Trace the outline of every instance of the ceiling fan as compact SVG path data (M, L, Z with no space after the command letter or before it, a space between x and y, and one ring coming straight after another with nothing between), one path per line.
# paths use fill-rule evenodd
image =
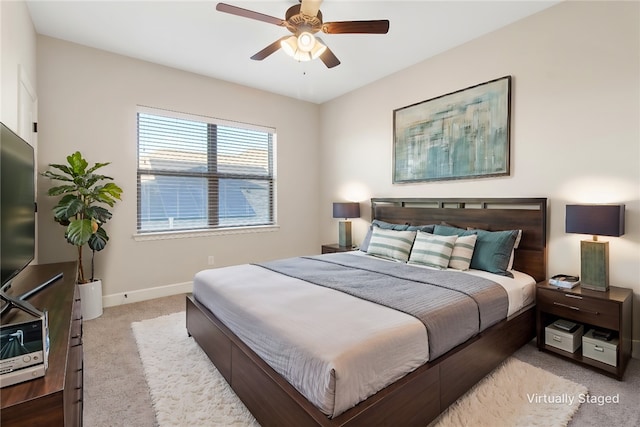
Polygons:
M254 60L262 60L281 48L290 56L299 61L307 61L313 59L320 58L329 69L341 64L339 60L320 38L314 35L321 31L327 34L386 34L389 29L389 20L383 20L341 21L337 22L323 22L322 13L319 9L323 0L300 0L300 4L292 6L286 11L285 20L224 3L217 3L216 10L223 12L280 26L287 28L293 35L282 37L250 57Z

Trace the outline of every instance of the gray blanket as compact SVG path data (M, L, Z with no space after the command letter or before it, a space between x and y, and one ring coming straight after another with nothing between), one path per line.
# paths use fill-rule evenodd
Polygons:
M373 258L344 253L335 253L312 257L298 257L257 264L264 268L318 285L330 288L410 314L420 320L426 327L429 339L429 360L433 360L458 345L506 317L508 310L508 297L503 287L487 279L458 272L432 270L399 263L393 263Z

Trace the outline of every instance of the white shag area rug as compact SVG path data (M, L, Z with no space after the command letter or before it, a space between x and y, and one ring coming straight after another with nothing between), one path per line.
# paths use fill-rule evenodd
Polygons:
M586 395L588 391L586 387L511 357L461 397L433 422L430 426L440 427L461 426L488 427L556 427L566 426L580 406L580 397Z
M195 341L187 334L185 311L130 324L131 325L143 366L153 405L159 427L232 426L242 427L259 425Z
M131 324L137 344L159 427L196 426L260 426L193 339L188 336L185 325L185 312L180 312ZM585 387L511 357L479 383L430 424L430 427L474 426L479 427L545 426L566 426L580 404L580 396L586 395L587 391Z

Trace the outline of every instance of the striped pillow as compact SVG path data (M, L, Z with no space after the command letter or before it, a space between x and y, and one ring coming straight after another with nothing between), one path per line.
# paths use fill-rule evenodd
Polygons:
M446 269L449 263L449 260L452 253L457 236L446 236L434 235L429 233L418 231L409 259L409 263L421 264L442 269Z
M475 245L477 239L477 235L462 236L458 237L455 243L449 262L449 267L458 270L464 271L469 269Z
M407 231L389 230L377 227L373 227L370 241L367 249L367 253L373 255L405 262L407 262L416 235L416 231Z
M401 230L403 231L408 229L409 226L406 224L396 224L374 219L372 223L369 227L367 234L363 240L360 246L360 250L364 252L368 252L368 247L371 237L372 231L374 227L379 227L384 229Z

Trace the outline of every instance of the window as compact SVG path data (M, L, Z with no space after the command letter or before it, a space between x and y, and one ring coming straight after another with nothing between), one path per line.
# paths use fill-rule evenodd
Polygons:
M274 225L274 199L275 185L273 156L275 133L273 129L233 122L149 109L139 109L137 116L138 150L138 209L137 228L140 233Z

